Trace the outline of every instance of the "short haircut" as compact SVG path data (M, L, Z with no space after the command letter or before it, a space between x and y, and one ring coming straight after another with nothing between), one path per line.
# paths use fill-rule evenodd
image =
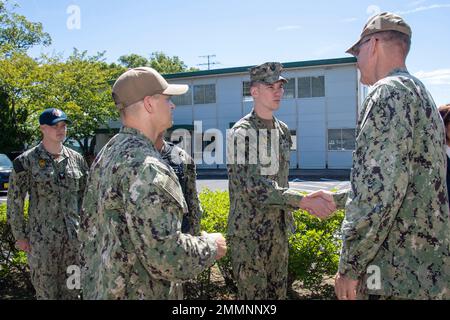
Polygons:
M129 115L135 113L138 107L142 105L143 104L143 100L142 100L135 103L124 108L119 110L120 116L122 120Z
M408 56L411 46L411 38L407 35L403 33L396 31L391 30L387 31L384 31L376 33L377 36L386 41L394 42L398 44L402 49L406 58L407 54Z
M262 82L258 81L251 81L250 84L250 88L251 88L257 85L258 84Z

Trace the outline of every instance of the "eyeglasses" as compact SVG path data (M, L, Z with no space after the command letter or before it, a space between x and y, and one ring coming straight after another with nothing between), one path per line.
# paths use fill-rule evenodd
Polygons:
M373 38L369 38L364 41L355 46L354 52L356 57L357 56L358 56L360 52L361 47L366 43L368 42Z

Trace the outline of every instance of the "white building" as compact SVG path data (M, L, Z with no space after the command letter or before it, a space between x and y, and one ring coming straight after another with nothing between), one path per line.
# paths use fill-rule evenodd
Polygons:
M290 81L285 86L284 97L276 116L290 127L294 145L291 152L291 168L310 169L346 169L351 168L352 153L355 142L355 131L358 115L358 110L363 94L359 79L355 58L334 59L283 63L284 69L282 75ZM177 107L174 111L174 129L183 128L193 132L194 122L201 121L202 130L218 129L222 132L222 136L226 138L226 131L236 122L251 111L253 102L249 92L249 66L164 75L169 83L189 84L189 90L184 96L172 97ZM110 136L100 129L96 144L101 148ZM224 164L209 164L197 164L197 168L225 168ZM113 121L109 127L117 129L121 124ZM191 153L201 147L193 142ZM227 144L223 140L223 155ZM209 144L204 142L203 147Z

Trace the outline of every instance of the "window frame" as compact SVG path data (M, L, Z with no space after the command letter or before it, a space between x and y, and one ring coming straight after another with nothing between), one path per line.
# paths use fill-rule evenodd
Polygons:
M196 105L209 104L213 104L217 103L216 84L214 83L209 83L205 84L199 84L193 85L193 104ZM213 94L210 95L213 97L213 101L207 100L208 95L206 91L208 87L213 87ZM196 100L196 91L200 88L202 88L202 99L200 103L199 100Z
M356 128L328 128L327 131L327 151L330 152L351 152L355 150L356 146ZM336 130L340 131L340 145L339 149L330 149L330 130ZM345 149L343 148L345 144L344 143L343 134L344 130L352 130L354 139L353 142L353 149ZM351 141L349 140L345 140L346 141Z

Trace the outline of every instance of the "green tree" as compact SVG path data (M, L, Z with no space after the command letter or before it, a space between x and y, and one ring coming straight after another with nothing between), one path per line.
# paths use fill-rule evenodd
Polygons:
M33 134L33 129L29 121L30 111L26 102L29 90L33 85L33 81L30 76L38 65L35 61L26 55L26 51L33 46L38 45L42 45L46 46L51 43L51 39L48 33L43 32L42 24L28 21L25 17L14 12L17 7L16 5L10 5L8 1L4 1L0 0L0 133L0 149L3 152L9 152L22 150L24 142L30 141Z
M9 56L16 52L26 52L31 47L37 45L42 45L47 46L51 44L51 38L49 34L43 31L43 27L41 23L28 21L25 16L15 13L14 11L17 7L17 5L9 5L9 2L0 0L0 54L3 56Z
M188 68L182 60L177 56L172 57L168 56L162 52L153 52L151 56L150 62L150 66L159 72L163 74L172 73L176 73L190 71L194 71L198 69L193 68Z
M83 154L89 159L93 153L95 145L95 131L102 126L107 126L108 121L119 118L111 96L111 87L116 78L124 71L123 67L107 64L104 60L104 53L90 56L85 52L81 52L75 49L71 56L65 60L60 57L42 57L36 61L24 54L16 53L9 58L0 60L0 86L2 94L0 98L1 108L1 132L7 133L0 136L0 149L6 152L23 150L25 144L32 144L41 138L38 121L38 116L44 109L53 107L63 109L73 122L69 127L68 137L76 140L80 144Z
M150 61L146 58L137 54L131 54L129 55L125 55L121 56L118 60L120 64L127 68L133 68L146 66L150 66Z
M13 53L9 59L0 59L0 133L0 151L7 152L19 151L23 149L25 143L29 143L32 139L34 134L34 130L31 119L33 114L32 105L30 102L30 90L34 87L34 82L32 76L38 67L37 62L23 53Z
M35 85L30 94L34 103L34 108L41 110L51 107L56 107L64 110L73 123L69 126L68 137L74 139L80 144L83 154L88 158L93 155L95 144L95 131L102 126L107 126L108 121L118 119L118 113L111 96L112 85L116 78L123 72L125 68L104 63L104 52L89 57L86 51L81 52L76 49L66 61L59 58L44 58L38 70L34 75Z
M119 63L127 68L134 68L144 66L151 67L153 68L162 74L175 73L193 71L199 70L195 68L188 68L186 64L177 56L171 57L162 52L157 51L152 53L149 60L146 58L137 54L124 55L118 58Z

